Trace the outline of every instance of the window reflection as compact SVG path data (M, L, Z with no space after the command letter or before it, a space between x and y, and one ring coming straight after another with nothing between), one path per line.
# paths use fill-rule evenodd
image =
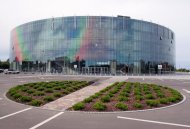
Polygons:
M157 73L159 72L158 68L158 64L163 66L162 73L174 71L175 65L175 40L174 33L169 29L156 24L144 21L136 20L121 16L117 17L95 16L70 16L72 17L53 18L31 22L17 27L11 32L11 42L10 57L11 67L23 71L50 71L48 72L57 71L67 73L84 73L83 69L88 73L95 71L96 67L100 72L102 70L109 74L111 71L111 60L116 64L116 72L122 74L122 73L126 74Z

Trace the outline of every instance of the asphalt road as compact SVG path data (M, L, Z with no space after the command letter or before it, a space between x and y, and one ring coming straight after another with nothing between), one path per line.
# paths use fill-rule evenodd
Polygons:
M5 93L9 90L8 89L16 85L31 82L47 81L56 80L94 80L99 81L109 78L107 77L96 77L88 76L90 77L72 76L49 76L27 75L6 75L0 74L0 129L63 129L181 129L190 128L190 79L177 79L168 77L168 79L155 78L133 77L123 77L126 81L139 82L143 82L154 83L162 85L169 86L178 90L186 97L186 100L182 103L178 105L167 108L157 110L153 110L136 112L130 112L108 113L91 113L60 111L45 110L40 108L37 108L17 103L10 100L5 97Z

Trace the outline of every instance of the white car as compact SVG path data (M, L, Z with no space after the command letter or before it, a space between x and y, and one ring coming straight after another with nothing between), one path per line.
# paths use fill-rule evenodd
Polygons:
M19 74L20 72L16 70L10 69L5 69L4 72L4 74Z

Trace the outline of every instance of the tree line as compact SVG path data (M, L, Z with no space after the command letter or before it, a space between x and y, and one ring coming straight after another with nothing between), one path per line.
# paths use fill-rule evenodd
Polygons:
M1 61L0 59L0 69L9 69L10 63L9 64L9 59L5 61Z
M184 68L180 68L180 69L175 70L178 72L190 72L190 70Z

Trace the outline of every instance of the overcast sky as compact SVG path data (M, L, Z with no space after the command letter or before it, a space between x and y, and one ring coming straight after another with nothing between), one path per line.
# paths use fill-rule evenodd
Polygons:
M176 66L181 67L190 68L190 6L190 0L0 0L0 60L5 60L9 58L9 49L10 31L15 27L21 24L39 19L55 17L75 15L75 16L84 15L89 15L114 16L121 15L130 16L131 18L149 21L151 21L168 27L174 31L176 36Z

